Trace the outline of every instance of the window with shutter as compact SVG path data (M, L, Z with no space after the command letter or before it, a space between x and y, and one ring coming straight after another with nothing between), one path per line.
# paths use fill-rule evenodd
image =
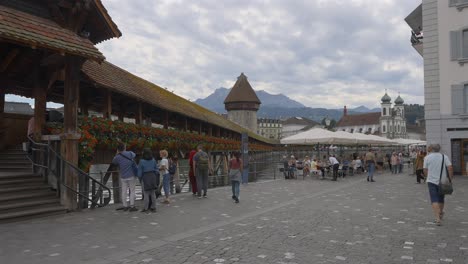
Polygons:
M464 86L464 90L463 88L464 96L464 113L467 114L468 114L468 84L467 84L465 85Z
M449 0L449 7L455 7L460 11L467 7L468 7L468 0Z
M464 59L468 58L468 29L462 31L462 53Z
M458 60L461 56L461 45L460 47L461 41L461 32L459 31L451 31L450 34L451 55L451 60Z
M456 115L458 114L462 114L466 113L466 92L464 91L466 86L462 85L452 85L451 89L452 99L452 114Z

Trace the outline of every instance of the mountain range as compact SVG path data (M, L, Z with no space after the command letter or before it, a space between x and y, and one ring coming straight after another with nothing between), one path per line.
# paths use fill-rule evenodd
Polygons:
M319 122L324 118L328 116L331 119L339 120L343 114L343 109L335 109L315 108L307 107L300 103L282 94L271 94L263 90L256 91L256 93L262 103L256 115L260 118L270 118L285 119L289 117L299 116L311 119L315 121ZM211 94L205 98L198 99L194 102L206 108L218 113L226 113L224 106L224 100L230 91L231 90L227 88L222 87L217 89ZM348 109L349 114L357 113L380 112L380 108L376 108L370 109L364 106L360 106L352 109Z

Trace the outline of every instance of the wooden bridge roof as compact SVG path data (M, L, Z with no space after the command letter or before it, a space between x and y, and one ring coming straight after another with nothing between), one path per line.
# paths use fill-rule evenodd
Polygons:
M98 61L104 60L104 56L94 45L89 39L83 38L68 29L62 27L52 20L37 16L15 9L6 6L0 5L0 39L7 42L15 43L35 48L42 48L54 50L64 55L67 54L75 55Z
M120 93L146 103L172 112L208 123L239 133L247 132L250 137L263 142L270 143L277 143L276 141L268 139L256 134L225 118L195 103L189 101L161 87L132 74L108 62L98 63L87 60L82 67L82 72L92 81L98 85L109 89L116 93Z

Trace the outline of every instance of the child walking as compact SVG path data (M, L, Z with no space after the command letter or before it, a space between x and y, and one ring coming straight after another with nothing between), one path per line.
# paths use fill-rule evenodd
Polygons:
M240 153L238 152L234 152L233 155L234 156L229 162L229 169L228 173L231 180L232 190L232 199L236 202L234 203L239 203L240 184L242 177L242 161L240 158Z

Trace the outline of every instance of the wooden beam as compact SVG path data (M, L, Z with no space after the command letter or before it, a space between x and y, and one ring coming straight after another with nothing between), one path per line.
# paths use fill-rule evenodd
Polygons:
M61 150L61 154L64 159L74 165L78 167L78 144L80 137L78 130L77 110L78 106L79 96L80 70L84 60L80 58L72 56L67 56L65 60L65 75L64 98L64 134L62 135ZM69 210L73 210L77 209L77 197L75 193L66 188L62 188L61 197L61 201ZM77 190L75 186L78 186L78 176L77 171L68 166L65 166L64 173L64 184L70 188Z
M80 95L79 99L79 103L80 111L83 116L89 116L89 111L88 94L86 92L82 92Z
M135 123L139 125L142 123L143 117L143 107L141 102L138 102L137 106L137 110L135 114Z
M34 84L33 85L34 107L34 137L36 140L40 140L42 133L42 129L45 124L46 107L47 99L46 86L46 82L44 79L45 72L40 69L40 66L36 66L34 70L33 77Z
M169 112L167 111L165 111L164 122L163 126L164 126L165 129L168 129L169 125Z
M110 89L106 89L104 92L104 101L102 113L104 118L109 119L111 118L112 110L112 92Z
M3 61L1 62L0 67L0 72L4 72L6 71L8 67L11 63L16 57L19 53L19 49L18 48L14 48L16 49L11 50L7 55Z
M6 148L5 147L5 133L6 129L4 123L4 114L5 96L5 91L4 87L0 87L0 149Z
M213 127L210 123L210 125L208 125L208 134L209 136L213 136Z
M119 104L118 119L118 120L123 122L124 120L125 115L126 111L126 104L124 100L125 99L121 99Z

